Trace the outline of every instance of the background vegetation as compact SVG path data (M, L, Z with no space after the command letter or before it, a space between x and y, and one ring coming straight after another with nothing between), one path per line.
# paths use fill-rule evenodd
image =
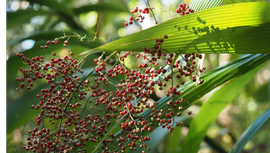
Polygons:
M146 16L146 20L142 24L138 23L131 26L124 26L131 15L130 10L137 6L141 8L146 7L146 1L140 0L56 0L37 1L35 0L21 1L17 0L7 0L7 30L6 34L7 44L6 56L7 66L6 98L7 114L7 152L24 152L21 147L26 144L27 131L35 125L34 121L38 112L31 110L30 106L36 103L36 99L35 95L40 92L40 89L46 86L46 82L40 81L35 84L34 89L30 91L24 90L17 90L19 84L13 80L19 73L19 68L25 65L21 61L15 57L16 53L23 52L26 56L30 57L42 54L49 59L52 52L56 51L58 55L63 56L67 54L71 51L76 55L94 48L101 46L100 48L105 50L110 48L102 45L118 39L120 43L134 37L133 33L146 29L155 25L154 17L151 15ZM184 116L178 119L184 121L185 127L175 129L174 133L170 134L165 130L158 128L153 132L149 145L153 147L152 152L179 152L180 149L185 150L185 146L190 147L195 140L204 140L198 142L200 146L199 152L228 152L234 145L247 128L270 107L270 69L269 56L262 57L260 56L242 55L248 53L270 53L269 45L263 43L270 40L270 30L263 27L269 25L269 19L265 19L263 25L257 25L265 31L255 31L256 33L244 29L240 29L241 32L250 34L250 36L240 35L230 41L245 46L245 43L255 46L256 49L250 48L239 49L239 50L228 48L227 52L238 54L226 54L216 48L206 54L204 61L208 74L205 78L216 71L218 66L220 68L228 63L237 61L244 64L248 60L260 59L266 61L257 67L242 67L248 75L238 76L232 76L237 82L229 86L222 87L226 81L220 84L213 83L216 88L198 99L184 112ZM184 2L189 3L191 1L165 0L149 0L149 2L154 9L155 18L159 23L166 22L155 27L157 29L166 26L176 20L170 20L179 16L173 13L180 3ZM269 130L270 124L268 119L245 146L242 152L270 152L269 140L270 136ZM221 113L217 112L213 112L217 119L213 118L214 124L210 124L208 128L202 128L207 134L188 135L189 128L196 127L207 122L207 118L213 116L209 110L220 109ZM40 50L39 47L45 44L47 40L52 40L57 37L65 37L69 39L69 43L67 47L62 47L61 45L49 46L49 49ZM237 13L246 10L229 10L232 3L246 2L249 0L225 0L221 5L227 5L229 9L226 15L228 19L234 19ZM218 24L220 20L225 20L217 8L216 12L206 11L205 18L206 23L210 22L212 18ZM219 72L216 76L220 82L229 75L234 72L233 68L241 67L241 63L223 73ZM260 12L262 16L270 17L269 9L262 10L265 6L257 3L254 12ZM86 63L83 67L86 71L92 69L94 65L91 61L99 55L93 54L88 58ZM205 103L216 102L218 99L226 99L227 105L202 105ZM141 33L137 33L136 40L144 39L146 36ZM228 25L239 26L242 22L227 23ZM157 99L162 98L165 93L156 93ZM253 2L266 2L264 4L269 6L266 0L253 0ZM245 23L253 25L255 21L247 19ZM153 28L147 31L155 38ZM187 117L187 111L194 112L191 116ZM204 84L210 84L211 80L206 79ZM251 17L255 18L256 14L246 14ZM170 29L166 29L162 32L170 33ZM187 20L194 21L187 17L182 20ZM173 41L167 44L173 47ZM136 46L129 46L133 51ZM127 66L136 67L135 63ZM202 39L212 39L207 36ZM83 56L76 56L77 60ZM133 59L127 59L132 63ZM228 30L225 34L230 34ZM194 34L188 36L195 37ZM165 12L170 10L172 13ZM196 121L191 122L192 118ZM219 87L222 91L218 91ZM194 18L195 21L199 18Z

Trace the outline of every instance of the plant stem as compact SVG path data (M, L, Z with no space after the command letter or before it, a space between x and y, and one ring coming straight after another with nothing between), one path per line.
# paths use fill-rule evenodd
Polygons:
M151 7L150 6L149 0L147 0L147 4L154 18L155 22L155 24L159 24L158 23L156 19L153 11Z

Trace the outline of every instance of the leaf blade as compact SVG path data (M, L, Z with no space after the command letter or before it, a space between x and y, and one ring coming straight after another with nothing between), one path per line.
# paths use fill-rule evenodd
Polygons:
M190 4L190 7L196 11L199 11L211 8L218 6L220 6L223 2L225 0L210 0L212 1L206 0L192 0Z
M127 50L138 51L143 51L144 48L153 46L156 38L163 38L164 34L170 36L163 44L163 48L170 52L179 53L189 53L193 52L200 53L269 53L270 51L265 49L260 48L255 50L253 49L254 45L250 41L256 40L252 38L257 35L257 31L266 33L264 35L260 35L255 38L265 45L263 48L270 48L270 44L266 41L270 39L270 29L268 28L270 23L270 12L265 10L270 9L270 3L241 3L239 4L227 5L209 9L170 20L150 28L130 35L88 51L93 53L103 51L116 51L114 50L123 51ZM246 38L245 32L252 32L248 35L251 39ZM246 51L247 46L252 47ZM252 7L256 11L252 11ZM261 8L258 12L257 8ZM236 12L232 10L240 10ZM197 43L193 42L197 40ZM212 42L212 45L208 44Z
M44 5L50 7L52 12L56 15L63 21L65 22L72 28L83 32L86 33L86 30L84 29L83 28L77 19L72 11L72 9L68 7L65 3L60 3L54 0L39 1L37 0L27 0L31 3L36 3L40 5Z
M236 97L239 92L253 77L261 68L264 65L262 64L251 71L233 81L216 91L205 104L203 104L199 112L194 118L191 123L189 131L186 137L182 146L183 146L181 152L187 152L194 153L198 152L200 145L201 142L204 138L209 127L214 123L218 116L221 111Z
M31 19L32 17L40 15L52 15L49 11L39 10L38 11L32 10L19 10L15 12L7 12L7 29L14 28L14 27L22 24L22 23L27 21Z
M267 110L258 118L245 130L241 136L237 141L233 147L232 148L230 152L231 153L238 153L243 149L246 144L252 137L260 128L270 117L270 108Z

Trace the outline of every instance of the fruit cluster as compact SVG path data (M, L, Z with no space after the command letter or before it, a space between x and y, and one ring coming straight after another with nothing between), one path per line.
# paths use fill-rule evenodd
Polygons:
M139 9L137 8L139 7L135 7L131 12L133 14L134 14L136 13L135 17L136 15L135 20L133 16L132 15L129 19L129 22L126 22L125 25L126 26L133 24L134 19L135 21L139 21L141 24L145 18L146 17L142 15L145 14L149 14L149 8Z
M42 90L37 96L39 103L30 107L33 109L40 110L40 114L36 118L37 127L29 131L28 144L22 148L27 151L30 150L34 152L73 152L75 148L80 152L88 152L85 146L91 143L95 144L94 151L101 149L105 152L124 152L128 150L136 150L137 144L144 149L143 153L151 148L147 146L145 142L150 140L150 136L144 136L143 133L152 131L155 125L167 128L169 132L173 132L175 125L180 127L183 123L174 121L174 116L180 116L182 108L181 105L185 100L183 96L185 91L178 91L179 87L186 83L180 80L184 77L190 77L194 72L193 81L197 81L194 76L197 75L196 63L195 59L202 56L194 53L181 56L185 62L177 61L174 53L168 53L166 49L163 49L162 45L168 37L166 34L163 38L157 38L152 47L145 47L142 53L137 54L136 58L140 59L144 62L139 64L137 68L128 69L125 65L125 59L131 56L135 56L134 52L130 51L120 55L117 51L112 54L119 54L119 59L115 64L110 59L114 56L105 57L102 55L94 60L96 67L86 75L80 68L79 62L72 57L72 51L69 56L57 57L56 53L52 53L53 57L48 63L43 61L43 56L36 57L31 59L26 57L22 54L16 54L29 65L30 69L19 69L24 75L14 80L22 82L20 87L24 88L28 82L27 88L31 89L33 82L37 79L45 79L50 87ZM157 89L166 91L166 96L173 97L167 103L167 110L158 109L159 102L149 103L149 96L155 92L155 86L160 87ZM141 114L147 110L151 110L151 119L144 118ZM118 135L111 132L115 125L121 127L121 131ZM167 66L161 66L157 61L166 59ZM177 71L176 77L173 77L171 68ZM176 85L172 83L174 79L180 83ZM118 83L114 78L122 78Z
M194 10L188 7L190 6L184 3L180 3L182 4L179 4L179 6L176 10L176 13L180 13L182 15L193 13L194 13Z
M129 19L129 22L127 22L126 21L125 26L132 25L134 21L135 19L135 21L139 21L141 24L145 18L144 14L149 14L149 9L151 8L138 9L140 8L136 7L130 12L133 14L135 14L135 16L131 16ZM182 15L191 14L189 13L194 13L194 10L188 7L190 6L185 3L181 3L177 9L176 8L176 13L180 13Z

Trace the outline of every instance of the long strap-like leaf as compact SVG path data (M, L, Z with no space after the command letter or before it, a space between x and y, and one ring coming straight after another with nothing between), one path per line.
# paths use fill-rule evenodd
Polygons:
M243 149L246 144L252 137L260 128L270 117L270 107L269 109L265 111L262 115L249 126L244 132L235 144L231 150L230 153L238 153Z
M169 35L169 39L166 39L162 46L169 52L178 53L189 53L193 52L200 53L237 53L241 54L246 53L270 53L270 43L267 42L270 40L270 3L238 3L240 4L226 5L205 10L173 19L162 23L158 25L122 38L88 51L88 53L92 53L104 51L137 51L142 51L146 47L151 47L155 45L155 41L157 38L161 38L165 35Z
M199 149L201 142L204 138L209 127L215 122L218 117L219 113L237 96L239 92L254 76L261 68L263 65L262 63L261 65L255 68L249 72L235 80L217 90L205 104L203 104L198 114L195 116L190 125L189 131L183 143L181 152L183 153L187 152L192 153L197 153Z
M211 8L218 6L220 6L223 2L225 0L192 0L190 4L188 5L193 9L197 11L195 12Z

